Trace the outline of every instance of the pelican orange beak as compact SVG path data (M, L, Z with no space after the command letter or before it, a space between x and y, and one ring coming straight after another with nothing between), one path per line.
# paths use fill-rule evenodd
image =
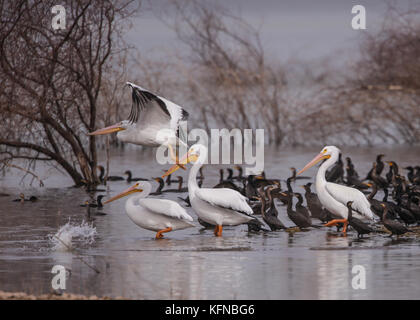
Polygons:
M89 135L102 135L111 133L125 130L126 129L121 126L121 122L116 124L115 124L95 131L90 133L87 134Z
M180 159L178 163L174 165L167 171L162 176L162 178L166 178L165 177L172 174L180 168L188 163L192 161L197 161L198 157L197 155L193 154L190 155L188 152L182 157L184 158Z
M325 159L329 159L331 156L321 152L320 154L319 154L312 160L306 165L305 165L303 169L298 172L297 175L299 175L310 168L317 164L319 162Z
M138 183L133 186L132 186L119 194L111 198L104 202L104 204L106 204L121 198L134 193L137 192L141 192L144 190L142 189L138 189Z

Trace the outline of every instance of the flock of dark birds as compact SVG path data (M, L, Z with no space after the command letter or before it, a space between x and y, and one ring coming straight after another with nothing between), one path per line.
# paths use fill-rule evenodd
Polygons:
M411 231L410 226L418 226L420 222L420 166L406 166L407 175L403 175L397 163L393 161L383 162L384 154L378 155L370 170L366 176L360 176L350 158L346 158L344 163L340 155L339 160L326 175L327 181L351 186L360 190L366 194L372 210L386 229L390 232L390 236L404 234ZM255 215L261 217L262 221L256 217L248 223L248 231L265 231L290 230L295 227L287 228L279 218L278 211L275 203L278 202L286 206L287 217L300 229L319 228L323 225L313 224L312 219L319 219L323 224L336 218L333 214L323 208L316 194L311 190L312 182L300 186L304 189L304 194L294 191L292 187L298 180L310 179L310 177L296 176L296 168L291 168L291 176L284 180L267 178L265 174L244 176L242 167L226 168L227 178L224 169L219 169L220 181L212 188L232 188L247 197ZM169 175L165 180L160 177L151 178L157 182L156 190L150 195L159 195L170 192L177 193L188 193L188 188L183 186L184 180L180 175L174 179ZM354 229L359 237L379 230L375 224L369 224L352 216L352 201L347 202L349 228ZM100 173L99 178L102 182L111 181L124 181L128 182L150 179L133 177L132 172L128 170L124 173L126 177L118 176L112 176L104 177L105 171L102 166L98 166ZM91 208L96 208L95 215L105 215L101 210L103 206L102 201L104 195L98 195L95 200L87 201L81 205L87 208L89 217L92 215ZM26 199L23 193L19 198L12 201L22 202L39 200L34 196ZM200 173L197 177L199 186L203 184L205 177L201 168ZM211 225L199 219L199 223L206 228L215 228ZM185 206L190 206L189 198L177 197L185 202ZM380 190L384 196L380 200L375 198ZM337 231L344 226L338 225ZM292 206L295 197L297 203ZM287 183L283 189L282 182ZM237 170L236 176L233 170ZM306 207L304 203L304 197L306 201Z

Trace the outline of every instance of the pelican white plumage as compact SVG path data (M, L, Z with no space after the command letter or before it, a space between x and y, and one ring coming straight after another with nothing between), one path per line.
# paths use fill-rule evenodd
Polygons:
M237 225L246 223L253 219L252 215L253 211L247 202L247 198L236 191L228 188L221 188L217 189L211 188L200 188L197 183L197 174L207 158L207 149L204 145L198 144L194 144L189 150L182 160L180 160L180 164L186 164L192 161L194 164L189 173L188 184L189 199L192 207L199 218L206 222L216 226L214 233L216 237L222 235L223 225ZM164 177L176 171L181 165L175 164L162 176Z
M348 222L348 209L346 205L348 201L353 201L352 207L355 212L354 216L358 218L364 218L373 219L373 214L370 208L370 203L362 192L354 188L333 183L326 181L325 174L328 168L334 165L338 159L341 150L334 146L327 146L322 149L322 151L299 172L298 175L310 168L322 160L327 160L319 167L316 177L316 188L317 194L322 205L331 212L343 218L330 221L324 226L332 226L340 223L344 223L343 233L346 233Z
M145 229L157 232L156 239L163 238L163 233L178 230L194 227L193 220L191 216L176 202L164 199L146 198L150 193L152 187L150 183L145 181L139 181L126 190L104 202L105 204L123 197L138 192L142 194L133 196L126 201L125 208L127 214L132 221L137 225Z
M178 144L187 147L186 140L186 135L180 126L181 121L187 120L188 116L188 112L180 106L141 87L130 82L126 83L132 90L132 108L128 120L124 120L113 125L89 133L89 135L99 135L117 132L117 138L121 141L146 146L155 147L163 145L169 147L172 158L176 158L173 148Z

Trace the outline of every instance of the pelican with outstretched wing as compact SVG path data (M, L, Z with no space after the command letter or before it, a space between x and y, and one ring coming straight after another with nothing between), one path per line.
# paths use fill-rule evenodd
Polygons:
M328 146L323 148L321 152L300 171L298 175L310 168L322 160L326 160L319 168L316 177L316 190L321 204L329 211L343 218L330 221L324 226L333 226L342 223L344 224L343 233L346 233L348 223L348 212L347 203L352 200L352 208L355 212L354 217L359 218L363 218L374 219L373 214L370 208L370 203L362 192L357 189L329 182L328 183L325 177L326 171L336 163L339 157L340 151L336 146Z
M204 145L198 144L194 144L189 150L179 164L176 164L165 173L163 177L176 171L182 164L186 164L192 161L194 164L190 171L188 181L188 188L190 203L199 218L205 222L216 226L214 232L215 236L221 236L223 225L227 225L234 226L246 223L255 218L251 216L253 211L247 202L247 198L237 191L229 188L200 188L197 183L197 175L199 170L207 159L207 149Z
M176 156L173 148L179 145L187 147L186 140L186 134L180 126L180 122L188 119L188 112L181 107L172 102L128 81L127 84L132 90L132 106L129 118L118 123L89 133L89 135L102 135L117 132L117 137L120 141L145 146L155 147L163 145L168 147L172 157L175 161Z

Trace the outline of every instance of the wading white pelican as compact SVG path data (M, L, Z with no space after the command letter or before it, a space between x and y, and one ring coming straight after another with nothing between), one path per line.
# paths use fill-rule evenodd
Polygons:
M117 138L121 141L146 146L155 147L163 145L169 148L172 159L176 160L175 152L173 148L178 144L187 147L186 140L186 135L180 126L180 122L188 119L188 112L181 107L172 102L128 81L127 84L132 90L132 108L128 120L124 120L116 124L89 133L89 135L102 135L117 132Z
M123 197L137 192L141 194L128 198L125 205L126 212L130 219L137 225L145 229L157 232L156 239L163 238L163 233L178 230L194 227L192 223L193 219L179 204L171 200L151 198L146 199L152 188L150 183L145 181L139 181L126 190L104 202L105 204Z
M186 164L190 162L195 162L190 171L188 181L188 189L190 202L192 207L200 219L208 223L216 226L214 232L215 236L221 236L223 225L229 225L233 226L246 223L253 219L252 215L253 211L247 202L247 198L236 191L228 188L200 188L197 183L197 174L207 158L207 148L200 144L196 144L191 147L186 155L180 160L180 164ZM175 164L162 176L164 177L176 171L181 165Z
M334 146L327 146L322 149L322 151L299 172L298 175L310 168L319 162L326 159L326 161L319 167L316 177L316 183L315 185L318 197L322 205L331 212L342 217L344 219L336 219L329 222L324 226L333 226L342 223L344 224L343 233L346 233L348 222L348 209L346 205L348 201L353 201L352 207L355 212L354 217L359 218L366 218L373 219L373 214L370 208L370 203L362 192L354 188L349 187L329 182L326 181L325 174L328 168L334 165L339 158L340 150Z

